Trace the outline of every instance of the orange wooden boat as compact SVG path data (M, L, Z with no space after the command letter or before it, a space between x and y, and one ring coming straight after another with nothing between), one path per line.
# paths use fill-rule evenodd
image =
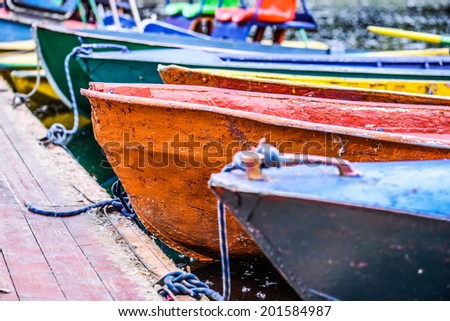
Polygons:
M169 84L194 85L267 93L284 94L342 100L376 102L431 105L441 105L450 106L450 100L448 97L382 90L377 90L358 88L352 88L335 85L324 85L278 79L262 78L252 77L250 72L248 77L242 75L226 74L223 71L185 68L177 65L159 66L158 71L164 83Z
M151 231L169 246L198 259L219 258L219 246L216 215L216 200L207 187L207 182L211 174L218 171L231 160L235 152L255 145L263 137L284 152L301 151L306 154L315 154L336 157L342 156L351 161L383 161L450 158L450 109L444 106L407 106L396 104L353 103L322 99L238 91L196 86L160 85L136 85L91 83L89 90L82 90L82 94L88 98L92 106L92 120L96 138L123 184L140 219ZM233 217L228 215L229 248L231 257L245 257L261 253Z

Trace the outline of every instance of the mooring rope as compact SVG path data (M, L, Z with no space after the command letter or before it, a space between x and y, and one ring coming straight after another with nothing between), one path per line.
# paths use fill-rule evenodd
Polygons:
M37 56L36 75L36 82L34 86L30 92L26 94L15 92L14 95L12 103L12 107L15 108L23 104L28 102L31 97L36 93L40 85L41 80L41 76L42 60L39 44L37 40L37 33L35 24L33 24L33 37L35 44L35 51Z
M75 210L67 211L62 211L48 210L40 209L28 202L24 202L24 204L29 211L40 215L58 217L68 217L78 215L89 211L96 208L100 208L104 207L111 206L115 208L121 212L121 214L132 220L137 223L139 227L143 227L142 223L138 218L121 183L118 179L112 186L112 192L114 199L102 201L97 203L85 206Z
M59 211L39 209L28 202L24 202L24 204L27 208L30 211L36 214L48 216L61 217L67 217L74 216L87 212L92 209L106 206L111 205L112 205L112 200L106 200L108 201L97 202L99 203L89 205L75 210L69 211Z
M40 85L41 79L41 66L39 58L39 54L38 57L36 69L36 82L34 86L30 92L26 94L23 94L18 92L14 92L14 94L12 102L12 108L16 108L21 105L26 103L29 102L30 98L36 93Z
M64 147L69 137L77 132L79 125L79 112L72 81L69 65L71 59L81 54L89 55L96 49L117 49L123 52L128 52L128 48L122 45L108 44L83 44L80 46L74 47L70 53L65 57L64 66L65 73L70 95L71 103L71 108L73 109L74 121L72 129L68 130L62 123L54 123L48 130L44 138L40 139L41 143L46 146L52 143L59 146Z

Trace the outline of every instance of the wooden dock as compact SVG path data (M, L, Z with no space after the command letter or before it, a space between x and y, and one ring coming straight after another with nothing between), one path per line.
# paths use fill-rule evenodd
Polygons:
M151 239L143 233L131 222L119 214L99 214L94 211L68 218L45 217L28 212L22 202L27 201L40 208L63 210L74 209L89 204L89 199L96 201L110 199L106 193L84 169L61 148L57 147L46 148L38 144L37 139L44 136L46 130L24 105L14 110L11 106L12 94L0 80L0 280L0 300L163 300L152 286L156 279L176 269L172 261L168 259Z

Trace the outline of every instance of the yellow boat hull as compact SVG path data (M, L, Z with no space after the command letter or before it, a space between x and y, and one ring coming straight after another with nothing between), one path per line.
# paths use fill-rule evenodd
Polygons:
M377 51L364 53L364 56L373 57L383 57L387 56L394 57L420 56L449 56L450 52L449 48L431 48L429 49L424 49L402 50L397 50Z
M15 51L13 52L6 52L0 54L0 67L5 67L13 69L27 69L36 68L37 62L37 54L33 51Z
M59 98L47 80L44 73L42 72L39 86L35 94L30 97L29 104L31 108L36 108L45 105L57 103L62 104ZM36 83L37 77L36 71L12 71L10 75L12 86L13 91L22 94L26 94L30 93L33 89Z
M242 77L260 79L268 79L281 80L301 83L310 84L333 85L345 87L360 88L375 90L384 90L418 94L430 94L444 96L450 96L450 81L434 81L422 80L418 81L414 80L376 79L367 79L347 78L333 77L311 76L301 76L281 74L233 71L229 70L225 71L221 70L213 70L214 73L226 76L235 77ZM198 69L207 71L209 69Z
M23 51L28 51L35 50L35 42L32 40L24 40L22 41L4 42L0 42L0 52Z
M28 107L32 110L44 106L50 106L53 108L58 108L51 112L46 112L44 118L41 119L45 127L48 128L55 123L60 123L69 128L73 125L74 119L73 111L68 109L61 101L47 80L44 72L41 72L40 86L34 95L29 98ZM8 72L9 76L9 83L14 92L25 94L30 93L34 88L36 81L36 71L14 71ZM90 119L82 115L79 115L79 128L84 128L85 126L90 125ZM62 109L58 109L59 105Z

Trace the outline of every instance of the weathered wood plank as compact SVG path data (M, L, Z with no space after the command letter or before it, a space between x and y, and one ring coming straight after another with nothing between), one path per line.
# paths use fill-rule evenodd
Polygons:
M111 300L112 298L93 266L91 261L87 258L76 241L66 227L65 221L69 220L74 221L81 221L82 217L73 217L64 219L52 217L40 217L37 219L30 221L30 225L60 285L62 290L65 294L67 300ZM98 253L101 253L101 248L97 247ZM106 264L109 262L102 262Z
M143 233L134 226L124 220L116 219L113 223L118 230L120 231L124 238L134 246L136 252L144 262L151 262L151 268L153 273L156 274L157 278L161 278L168 273L178 270L172 260L168 259L159 247L153 242L148 241L149 237Z
M81 220L64 220L73 235L78 241L83 252L88 258L111 295L116 300L145 300L148 295L147 291L152 291L150 282L147 287L137 286L136 279L143 276L138 275L140 271L136 264L137 262L130 261L130 257L114 252L114 257L101 248L109 248L102 236L110 235L101 222L96 222L94 217L90 214L86 214Z
M2 127L2 122L0 117L0 157L1 171L13 195L13 199L17 202L21 202L26 200L36 204L51 205L33 176L23 164L22 160L15 150Z
M3 206L0 207L0 218L9 217L8 222L0 224L0 241L1 247L19 298L21 300L64 300L65 297L55 276L35 238L26 220L20 218L22 209L17 205L8 205L7 207Z
M6 136L10 143L19 156L22 162L25 166L33 175L34 180L36 181L46 196L52 203L57 205L78 204L82 204L83 201L81 197L71 192L72 187L60 176L62 171L55 167L51 159L48 158L49 154L43 147L38 145L37 141L25 140L25 133L12 127L14 123L9 117L9 113L5 113L4 120L0 122Z
M4 258L2 250L0 248L0 301L18 301L18 297L16 292L15 291L14 285L8 270L5 259Z

